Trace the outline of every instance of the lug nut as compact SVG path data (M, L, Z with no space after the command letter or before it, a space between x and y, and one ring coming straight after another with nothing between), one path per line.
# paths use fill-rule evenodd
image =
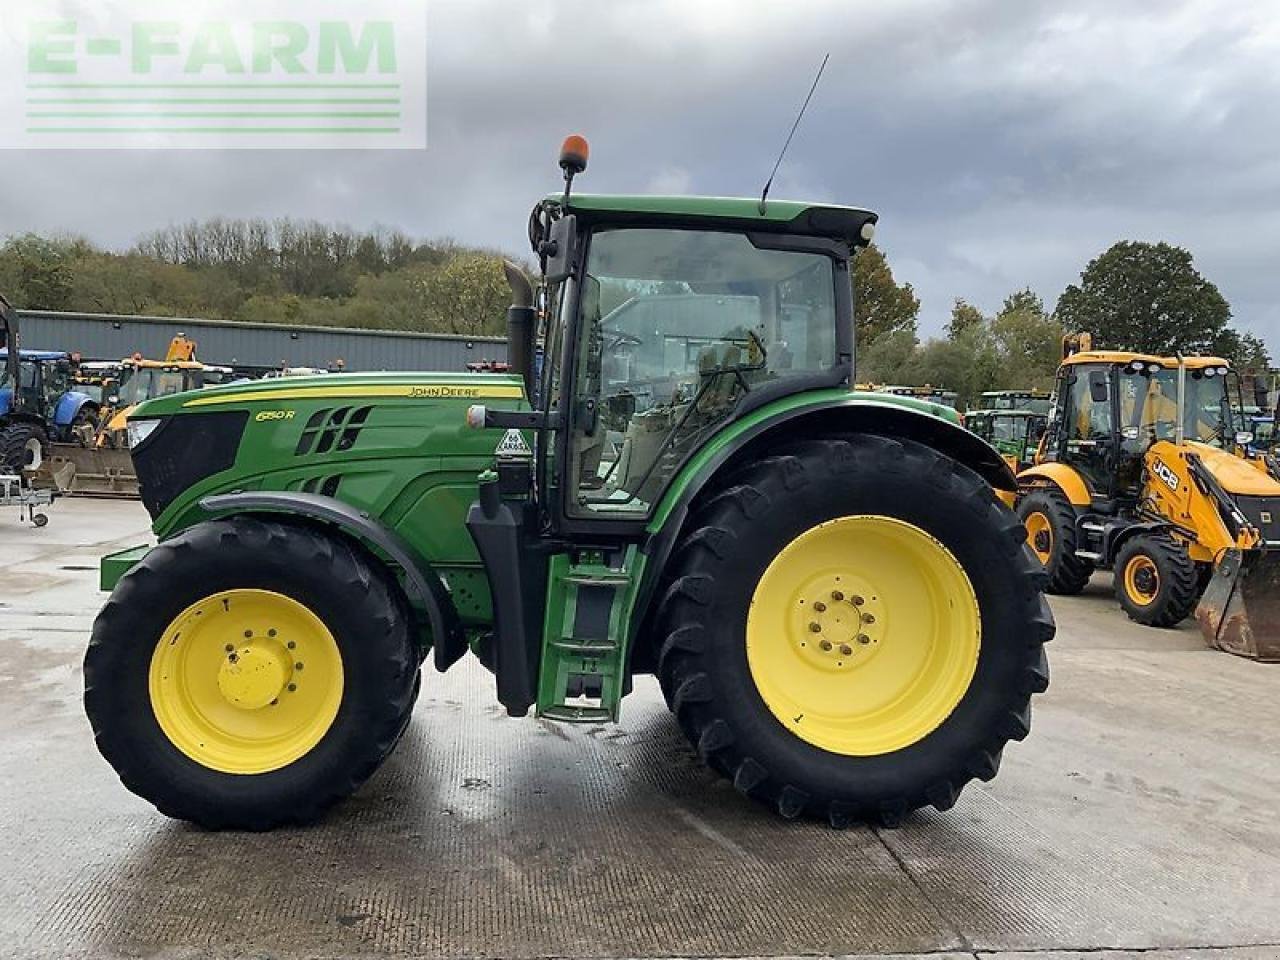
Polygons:
M229 643L225 645L225 651L229 653L234 650L234 645Z
M821 632L821 626L816 622L810 622L809 627L810 632L817 633Z
M831 593L831 598L836 602L841 602L844 598L844 594L840 591L836 590Z
M859 644L865 645L870 643L871 639L868 635L864 634L859 634L856 639Z
M244 638L252 638L253 634L252 630L244 630Z
M832 645L830 641L824 640L820 644L821 649L824 651L829 651L832 649Z
M268 637L276 637L277 633L276 629L272 628L268 630Z
M301 662L296 662L295 665L295 669L299 671L303 669L303 663Z
M295 683L290 683L287 688L289 692L295 692L297 688Z
M296 643L293 641L287 641L287 648L292 650L296 647Z
M851 599L852 603L856 606L860 606L864 604L864 598L859 595L854 595Z
M819 613L825 612L827 608L825 604L821 602L816 602L813 607L814 610Z
M844 644L839 648L841 654L847 656L852 654L852 649L848 644Z
M871 624L875 623L875 619L874 615L868 613L862 615L862 620L864 623Z

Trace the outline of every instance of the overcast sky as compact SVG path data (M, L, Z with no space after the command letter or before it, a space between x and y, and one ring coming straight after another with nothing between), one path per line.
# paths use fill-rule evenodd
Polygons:
M784 3L743 0L429 0L428 150L421 151L32 152L0 150L0 234L67 230L119 248L159 225L216 215L317 218L363 228L376 224L524 253L524 226L532 201L558 184L555 154L565 132L582 132L592 143L591 165L579 188L593 191L757 194L823 53L832 53L826 74L773 188L772 197L852 202L880 212L879 239L897 276L912 283L922 300L921 333L938 333L956 296L992 312L1007 293L1029 284L1051 305L1089 259L1118 239L1166 240L1186 246L1231 303L1238 327L1261 334L1280 358L1280 11L1268 0L1072 0L790 0Z

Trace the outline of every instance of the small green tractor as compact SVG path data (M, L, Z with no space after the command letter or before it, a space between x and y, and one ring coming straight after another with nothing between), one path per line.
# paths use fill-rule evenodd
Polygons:
M637 675L654 674L682 730L704 762L783 816L897 823L918 806L950 807L967 781L994 777L1005 743L1028 735L1031 697L1049 683L1043 646L1055 629L1022 524L992 493L1016 484L999 454L932 405L907 397L851 392L854 324L849 261L872 236L875 214L848 207L748 199L574 195L571 182L586 165L586 142L570 137L561 155L564 188L535 205L529 231L540 269L535 283L510 264L509 374L351 374L227 385L145 401L129 416L130 448L158 542L103 558L102 586L112 592L96 622L85 662L85 704L99 748L127 786L169 815L214 828L263 829L311 820L352 792L386 759L408 724L425 659L443 672L470 653L495 676L497 698L509 714L572 723L613 722Z

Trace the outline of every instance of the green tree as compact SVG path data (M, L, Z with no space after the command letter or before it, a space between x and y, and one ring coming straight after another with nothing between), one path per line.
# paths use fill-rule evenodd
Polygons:
M948 338L954 339L965 330L984 324L986 320L979 310L961 298L956 298L953 304L951 316L947 329Z
M1120 241L1089 263L1082 273L1080 283L1069 285L1059 299L1056 312L1059 320L1068 330L1092 331L1097 347L1135 350L1167 355L1177 353L1189 354L1206 352L1226 328L1231 316L1230 306L1214 284L1197 272L1190 251L1170 244Z
M76 255L87 246L81 241L56 241L28 234L8 241L0 251L0 258L3 262L0 273L4 280L8 297L16 306L27 309L66 310L71 305L74 276L73 262Z
M914 332L907 330L896 330L879 337L867 345L855 344L859 382L870 384L897 384L911 382L915 375L915 361L917 349L917 340Z
M897 284L883 252L872 243L855 256L852 271L856 340L859 345L867 347L884 335L898 331L906 331L915 336L920 303L909 283Z
M1046 388L1052 384L1061 355L1061 342L1063 331L1058 319L1046 313L1042 300L1028 288L1007 297L1000 311L991 321L991 334L999 359L1000 372L997 387L1007 389L1032 388Z

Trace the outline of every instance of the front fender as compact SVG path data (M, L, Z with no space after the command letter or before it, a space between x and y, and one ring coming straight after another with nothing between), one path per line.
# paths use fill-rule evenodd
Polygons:
M74 391L69 391L60 397L55 407L53 419L54 424L60 427L69 426L86 405L96 408L94 401L86 394Z
M425 616L433 644L435 665L443 672L466 652L467 645L461 622L447 589L440 577L399 534L362 511L336 498L302 492L258 491L205 496L199 500L200 508L211 514L273 513L288 516L300 516L335 527L391 559L403 571L405 587L414 610Z
M1046 481L1058 487L1064 494L1072 505L1078 507L1089 507L1092 503L1092 498L1084 481L1074 469L1064 464L1050 462L1031 467L1018 474L1018 481L1025 485L1030 481Z

